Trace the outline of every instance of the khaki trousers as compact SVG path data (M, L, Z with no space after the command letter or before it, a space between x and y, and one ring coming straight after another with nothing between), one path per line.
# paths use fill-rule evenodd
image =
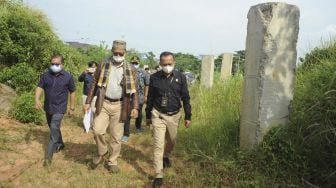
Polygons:
M154 152L154 166L157 179L158 178L162 178L163 176L163 157L169 157L170 153L171 153L176 142L176 139L179 122L181 117L181 113L175 114L177 115L170 116L161 113L155 109L153 109L152 114L152 122L154 137L154 144L153 148Z
M98 149L98 155L104 155L108 150L110 155L108 165L117 165L117 159L119 156L121 148L121 144L120 140L123 134L124 129L123 124L119 121L121 112L122 102L111 102L104 100L101 112L94 120L93 127L94 138L96 142ZM107 132L111 138L106 141L105 136Z

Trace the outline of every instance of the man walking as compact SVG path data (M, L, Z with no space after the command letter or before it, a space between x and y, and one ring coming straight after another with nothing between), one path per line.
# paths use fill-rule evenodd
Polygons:
M135 56L131 59L131 64L136 68L137 72L138 79L137 80L137 91L139 103L139 111L138 116L135 121L136 129L136 130L139 135L142 131L141 125L142 121L142 109L144 104L147 100L149 82L150 76L145 70L141 69L140 68L140 61L139 57ZM129 138L130 132L130 123L131 117L129 117L126 122L125 120L124 129L124 135L122 138L122 142L127 142Z
M132 65L125 61L126 47L126 42L119 40L113 41L112 51L113 57L100 64L95 72L93 81L90 88L84 109L87 111L90 107L95 92L97 89L96 116L93 123L94 140L95 139L98 150L98 155L93 159L91 168L93 169L97 168L100 163L102 163L105 155L109 154L108 163L108 170L112 173L120 172L117 163L117 159L120 153L121 145L120 139L123 134L123 122L127 119L130 113L132 118L136 118L138 113L138 96L136 92L137 86L136 79L137 81L137 75L136 71ZM112 138L107 141L105 139L105 135L106 131Z
M84 83L83 88L83 96L82 94L83 105L85 105L86 100L90 87L91 84L93 80L93 76L95 72L97 67L97 63L95 61L92 61L88 62L88 68L79 76L78 81ZM92 105L95 104L96 99L96 95L93 100ZM94 107L93 105L92 107Z
M160 56L160 64L163 69L151 75L147 102L146 113L147 125L152 124L153 128L154 144L154 165L156 176L153 183L153 187L160 187L163 183L163 168L167 168L171 166L169 156L172 151L175 144L179 122L181 115L180 111L181 105L181 101L182 99L185 116L185 127L188 128L191 122L191 109L189 92L185 75L176 70L174 70L175 62L173 53L169 52L163 52Z
M69 72L64 71L64 62L63 57L59 55L56 55L51 58L51 63L50 70L42 74L39 82L35 92L35 109L41 109L42 105L40 101L40 98L44 90L45 101L44 102L44 108L46 115L47 122L50 129L50 140L48 146L46 157L44 164L45 166L49 166L52 161L53 154L58 152L64 149L64 144L60 128L62 119L66 111L67 107L68 94L70 91L70 109L69 114L73 116L75 105L75 84L73 78Z

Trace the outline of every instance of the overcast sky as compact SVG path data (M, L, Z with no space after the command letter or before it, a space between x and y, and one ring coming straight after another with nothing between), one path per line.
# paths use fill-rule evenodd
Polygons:
M66 0L24 0L24 2L43 11L49 18L57 34L65 41L74 41L97 44L103 41L110 45L114 39L123 39L127 41L129 48L134 48L141 52L153 51L157 54L165 50L176 52L191 53L197 55L211 54L217 55L223 52L232 52L245 49L245 44L247 25L247 14L250 7L266 1L261 0L159 0ZM283 2L297 5L301 12L298 52L301 56L318 44L322 38L328 38L336 34L336 0L288 0Z

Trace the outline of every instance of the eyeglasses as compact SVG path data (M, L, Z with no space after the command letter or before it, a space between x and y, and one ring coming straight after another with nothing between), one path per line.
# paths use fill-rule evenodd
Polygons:
M131 64L136 65L140 64L137 62L131 62Z
M60 64L52 63L50 64L53 65L60 66Z
M116 56L124 56L124 53L114 52L113 55Z

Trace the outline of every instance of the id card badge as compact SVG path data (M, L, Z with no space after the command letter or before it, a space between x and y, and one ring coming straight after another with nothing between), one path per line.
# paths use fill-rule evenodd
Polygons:
M167 107L168 105L168 97L167 96L163 96L161 99L161 107Z

